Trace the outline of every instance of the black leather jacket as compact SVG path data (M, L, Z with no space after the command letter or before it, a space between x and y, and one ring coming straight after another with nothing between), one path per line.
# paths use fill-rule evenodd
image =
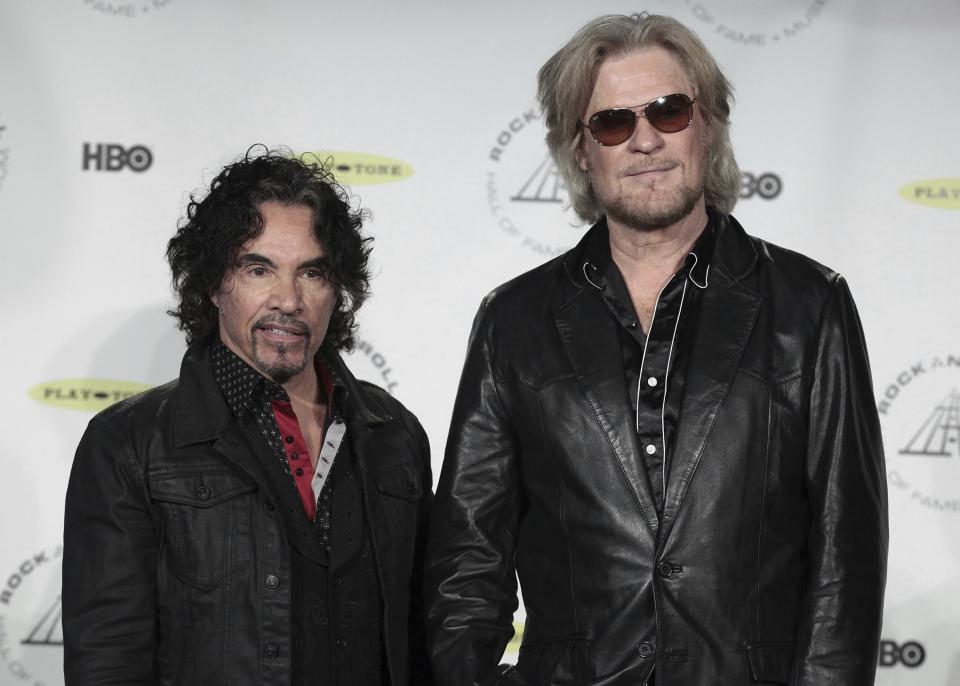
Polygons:
M427 570L428 636L437 683L452 686L471 684L642 686L656 666L657 686L788 684L794 686L873 685L879 641L887 548L886 485L879 425L860 323L843 278L807 258L746 235L733 218L720 217L713 259L692 346L660 522L640 458L613 318L583 277L583 245L495 290L482 304L471 336L435 504ZM517 667L504 670L496 665L512 633L511 616L517 604L515 571L520 580L527 619Z
M219 390L205 352L191 348L183 361L180 379L110 407L91 420L74 460L66 501L63 571L63 618L66 685L288 685L291 679L290 552L273 494ZM429 448L425 434L414 416L381 389L355 380L337 356L327 356L347 388L345 417L360 476L382 594L386 662L393 686L431 684L423 642L421 578L425 523L431 495Z

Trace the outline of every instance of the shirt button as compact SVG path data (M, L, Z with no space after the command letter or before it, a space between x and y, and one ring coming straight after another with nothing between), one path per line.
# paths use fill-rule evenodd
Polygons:
M286 443L290 444L294 442L294 437L291 435L287 435L285 438Z
M197 497L203 500L209 499L212 493L211 489L206 486L201 486L197 488L196 493Z
M280 586L280 581L278 576L271 574L266 576L264 582L266 587L270 589L276 589Z
M659 574L663 577L670 577L673 572L672 565L668 562L664 561L658 566L658 570Z
M264 655L267 659L274 660L279 657L279 647L274 643L267 643L264 648Z
M646 453L650 455L656 454L657 450L657 449L655 445L653 444L648 444L645 449Z
M293 451L290 456L292 460L297 460L301 457L297 451Z
M650 643L646 642L641 642L638 647L638 653L641 658L648 658L652 656L654 652L654 648Z
M337 647L343 649L347 648L349 644L347 640L343 638L338 638L336 642Z
M302 476L304 472L302 468L298 468L295 470L295 474L298 476Z
M650 376L647 380L647 382L648 386L653 387L657 386L658 382L657 378Z

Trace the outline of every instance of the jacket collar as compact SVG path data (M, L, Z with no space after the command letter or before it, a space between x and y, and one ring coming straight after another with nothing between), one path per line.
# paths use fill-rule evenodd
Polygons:
M706 260L698 259L691 270L697 283L705 283L707 265L715 276L717 271L727 284L740 282L752 272L758 257L756 249L741 226L733 216L721 214L712 208L708 208L708 229L713 228L712 246L705 245L707 252L713 254ZM562 258L563 269L569 283L578 290L590 285L594 271L588 266L592 264L601 276L610 260L609 231L605 215L589 229L574 248L568 251ZM694 251L703 241L699 238Z
M562 260L562 283L553 306L556 327L579 385L615 455L651 533L662 540L669 531L700 458L714 421L731 385L763 299L749 285L757 263L757 252L749 237L732 217L714 214L715 238L709 286L705 289L685 383L678 431L665 494L663 519L658 521L654 496L642 463L632 412L628 402L620 348L614 322L600 298L590 297L593 287L584 268L591 242L606 236L606 221L599 221Z
M231 412L219 388L211 366L209 345L198 345L188 349L182 361L177 394L177 404L173 430L174 442L177 447L216 440L224 434L231 419ZM346 366L338 353L322 347L320 353L334 380L335 392L342 393L348 423L373 426L388 422L393 419L387 409L360 384Z

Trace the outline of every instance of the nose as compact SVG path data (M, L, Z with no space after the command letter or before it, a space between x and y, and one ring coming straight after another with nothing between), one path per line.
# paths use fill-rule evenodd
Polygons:
M646 154L650 154L656 152L664 146L664 141L663 134L651 125L646 117L638 117L637 123L632 135L627 142L630 150Z
M272 284L268 304L270 309L279 311L285 314L293 315L299 313L303 308L303 296L299 279L295 276L283 276L275 279Z

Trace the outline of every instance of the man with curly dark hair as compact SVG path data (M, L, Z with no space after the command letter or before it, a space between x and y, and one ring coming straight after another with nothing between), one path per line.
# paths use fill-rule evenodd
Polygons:
M63 577L63 618L66 684L317 684L343 686L431 684L424 647L420 572L431 483L428 441L417 419L383 390L355 379L337 353L354 345L355 313L368 295L370 239L360 234L364 217L323 165L265 150L225 167L202 196L191 196L185 219L166 249L179 302L173 310L189 346L177 380L111 407L92 420L78 448L67 493Z

